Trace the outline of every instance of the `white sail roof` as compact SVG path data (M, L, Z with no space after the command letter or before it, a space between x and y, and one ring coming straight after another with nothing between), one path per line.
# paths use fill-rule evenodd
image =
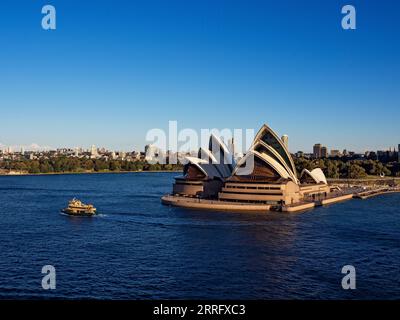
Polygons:
M293 176L297 179L297 175L295 166L293 160L289 151L285 145L275 132L265 124L261 128L257 133L253 142L253 146L262 140L266 145L269 145L281 158L286 164L286 166L291 172Z
M213 178L217 178L224 179L230 176L232 172L230 165L224 164L218 164L210 163L206 160L194 157L186 157L185 159L191 164L195 166L207 177L213 179Z
M210 150L206 149L201 147L199 150L198 155L198 157L209 162L213 163L217 163L217 160Z
M228 164L232 165L232 155L229 149L221 139L214 134L210 134L209 145L209 151L213 154L215 159L216 159L216 163L223 164Z
M281 178L293 180L294 179L282 165L270 156L264 153L260 153L252 149L238 162L238 164L233 172L233 175L250 175L249 168L252 172L252 168L246 165L245 169L241 166L247 162L251 164L252 163L247 161L251 161L250 157L256 156L264 162L276 172ZM298 181L293 181L296 183Z
M221 139L212 133L209 142L209 148L200 148L198 154L199 158L193 157L186 157L185 159L195 166L209 178L216 178L225 179L232 175L249 175L253 172L254 166L254 161L252 162L254 156L261 160L280 177L284 179L290 180L297 184L300 184L292 157L287 147L273 130L265 124L258 132L254 140L250 149L242 159L237 164L233 170L232 163L232 155L229 149ZM301 177L305 174L309 175L316 183L321 183L328 184L322 169L318 168L311 171L305 169L302 173Z
M309 176L314 180L316 184L322 183L327 184L327 180L323 172L320 168L316 168L311 171L311 172L307 169L303 169L302 174L301 172L301 177L305 176L303 175L307 175Z
M259 152L263 154L264 153L270 156L271 157L282 166L283 166L291 177L292 180L296 183L298 183L296 172L293 172L291 168L287 163L276 150L269 145L264 142L264 141L260 140L259 141L255 143L253 148Z

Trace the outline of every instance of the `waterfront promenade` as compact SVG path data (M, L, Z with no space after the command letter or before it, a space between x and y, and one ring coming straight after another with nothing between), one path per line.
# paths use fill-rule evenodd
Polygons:
M374 187L358 184L360 185L342 188L339 187L338 190L332 192L326 197L316 200L306 200L290 205L276 205L253 203L245 203L229 201L204 199L173 195L164 195L161 200L163 204L192 209L197 209L223 211L246 212L269 212L274 211L291 213L302 212L321 206L331 205L336 203L353 199L360 199L364 200L374 196L392 193L400 193L400 186L390 187Z

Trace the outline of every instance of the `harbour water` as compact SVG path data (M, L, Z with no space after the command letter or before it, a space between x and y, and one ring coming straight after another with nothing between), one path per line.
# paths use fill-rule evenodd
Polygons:
M127 173L123 174L95 174L28 176L0 176L0 298L35 299L39 298L150 299L196 298L225 299L400 299L400 194L384 195L366 200L353 200L297 214L273 213L247 214L188 210L160 205L160 196L170 191L175 173ZM70 217L59 212L73 196L95 205L100 213L95 217ZM341 267L352 264L356 269L356 290L343 290L341 286ZM41 270L44 265L53 265L56 269L56 290L44 290L41 285L42 277Z

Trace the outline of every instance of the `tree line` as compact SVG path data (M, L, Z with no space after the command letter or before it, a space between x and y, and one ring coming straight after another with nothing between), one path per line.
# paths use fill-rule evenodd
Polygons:
M98 159L77 158L62 156L53 158L33 160L24 159L16 160L6 160L0 161L0 169L27 172L32 174L45 173L82 172L110 172L147 171L180 171L184 167L180 164L151 164L145 161L108 160ZM301 157L299 158L294 158L295 165L299 175L303 169L311 170L318 167L322 169L327 178L346 178L355 179L364 178L368 176L383 176L400 177L400 163L396 162L388 163L384 164L376 160L345 160L347 161L326 158L322 159L309 159Z
M83 172L105 172L109 171L113 172L144 171L177 171L182 170L182 165L178 164L151 164L145 161L138 161L114 160L92 159L75 158L69 157L62 156L48 159L29 160L25 159L21 160L6 160L0 161L0 169L27 172L32 174L45 173L55 173L72 172L76 173Z
M364 178L368 176L385 176L400 177L400 163L396 162L388 163L383 164L377 160L350 160L346 161L326 158L322 159L307 159L302 157L294 159L296 168L299 174L305 169L311 170L318 167L322 169L327 178L340 178L357 179Z

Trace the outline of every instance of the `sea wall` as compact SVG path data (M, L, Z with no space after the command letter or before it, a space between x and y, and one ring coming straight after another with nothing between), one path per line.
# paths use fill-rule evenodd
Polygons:
M395 177L397 178L389 177L381 178L377 178L355 179L328 179L328 183L332 185L340 185L345 186L352 185L373 186L400 186L400 178Z

